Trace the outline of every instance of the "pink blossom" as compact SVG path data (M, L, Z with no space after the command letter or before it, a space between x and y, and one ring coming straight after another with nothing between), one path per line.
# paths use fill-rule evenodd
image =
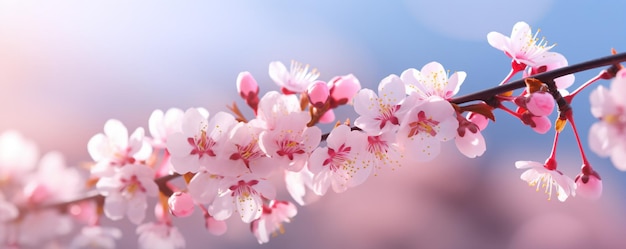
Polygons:
M299 99L294 95L287 95L281 94L275 91L270 91L263 96L260 101L256 120L261 121L261 127L269 130L273 130L277 124L277 119L281 117L286 116L292 113L301 112Z
M139 236L138 242L141 249L152 249L156 248L163 249L170 249L185 248L185 239L175 226L164 223L147 223L141 225L137 227L136 232Z
M17 183L21 181L21 179L36 168L36 164L39 157L39 151L35 143L25 138L17 131L9 130L0 134L0 179L4 179L4 181L14 181Z
M314 174L309 171L308 167L304 167L301 171L296 172L292 171L285 171L285 182L287 190L291 196L299 205L303 206L311 202L311 197L318 195L313 194L313 180ZM312 190L307 192L307 189Z
M335 107L339 105L350 103L354 95L361 89L361 85L358 79L352 74L341 76L337 76L333 78L328 82L330 89L330 95L332 102L331 107Z
M207 120L208 115L203 115L201 111L195 108L189 108L184 115L182 125L182 132L172 134L166 146L171 154L171 161L174 171L183 174L189 172L196 172L202 167L206 167L212 165L218 155L222 155L220 150L226 142L229 132L236 123L235 118L230 114L222 112L218 112L212 117L210 121Z
M64 157L58 152L48 152L41 158L36 171L32 173L28 180L24 183L23 192L23 197L25 202L30 205L55 203L59 202L70 201L81 196L84 184L84 180L81 176L79 171L74 167L70 167L66 166Z
M523 78L531 77L534 75L545 72L568 66L568 62L566 58L561 54L556 52L546 52L545 55L546 59L541 61L533 66L527 68L529 69L523 72ZM566 89L573 84L575 80L575 76L573 74L569 74L564 76L554 79L555 84L560 91L563 96L567 95Z
M259 92L259 87L257 82L249 72L242 72L238 74L237 81L236 80L237 91L240 95L242 98L247 99L251 97L249 96L257 96Z
M398 76L394 75L390 75L383 79L378 86L378 95L369 89L363 89L358 92L354 99L354 110L360 115L354 122L356 126L362 129L370 135L379 135L384 132L395 131L399 126L399 118L403 112L398 112L400 109L400 105L406 96L404 84Z
M392 132L388 132L375 136L367 136L367 144L366 148L367 154L366 158L370 161L373 166L374 173L372 174L377 175L380 170L394 170L400 167L404 162L402 153L396 142L396 134Z
M122 232L117 228L111 227L91 226L87 226L82 228L81 232L73 239L69 247L70 249L89 248L115 249L115 241L122 237Z
M427 99L423 102L412 107L404 116L397 134L397 141L404 155L408 160L416 162L422 162L431 160L440 153L441 147L441 142L448 141L455 138L457 133L458 122L455 116L455 111L448 101L444 100L437 96L434 96ZM411 95L410 98L420 98L415 95Z
M321 81L317 81L310 85L307 91L307 94L310 104L317 108L322 108L327 101L330 95L329 87L328 86L326 82Z
M260 217L262 213L263 199L274 199L276 194L274 186L266 180L260 179L255 179L249 176L237 178L227 178L222 181L222 191L209 208L209 214L218 220L224 220L230 217L234 211L238 212L243 222L249 223Z
M524 97L525 104L525 108L530 111L533 115L538 116L546 116L550 115L553 111L555 106L554 99L550 93L544 92L535 92L528 95Z
M414 93L418 94L420 100L424 100L432 96L437 96L447 100L451 98L458 92L463 82L466 77L466 73L462 71L455 72L449 77L448 73L440 63L436 62L430 62L422 67L421 72L413 68L405 70L400 76L406 87L406 94L410 95Z
M168 202L169 209L171 213L175 216L180 217L185 217L189 216L193 213L195 206L194 202L192 198L188 193L184 192L175 192L169 197Z
M301 93L306 91L308 86L318 78L319 74L316 69L309 70L309 65L302 65L301 63L293 61L291 62L291 66L288 71L284 64L278 61L270 62L269 69L269 74L272 80L279 86L280 86L282 91L286 93Z
M152 169L142 165L128 165L120 170L114 175L110 177L103 177L97 182L96 186L100 194L105 195L104 212L107 217L113 220L118 220L122 218L126 215L131 222L135 224L141 223L144 219L147 206L147 196L156 196L158 192L158 188L153 178L154 174Z
M223 178L222 176L217 175L210 173L204 168L202 168L195 174L188 184L188 192L194 201L200 203L205 204L209 204L213 202L219 191L220 183Z
M576 187L576 193L581 196L591 199L595 200L600 198L602 194L602 190L603 188L601 179L597 175L591 174L586 174L580 173L582 174L577 175L575 179Z
M156 148L166 148L167 139L170 135L174 133L181 132L181 129L184 112L180 109L176 108L169 108L165 113L161 110L158 109L153 111L149 119L149 130L152 137L151 144Z
M491 46L504 52L508 57L512 58L515 63L527 65L533 67L541 63L546 60L550 60L553 55L547 53L554 45L548 45L544 39L539 40L537 37L538 31L533 35L528 24L524 22L517 22L514 26L509 37L497 32L490 32L487 36L488 41Z
M263 213L260 218L253 221L251 227L252 232L256 237L260 245L261 244L269 242L269 235L277 235L277 232L284 233L283 223L289 223L291 219L297 214L296 206L289 202L272 200L268 205L263 207Z
M554 191L559 201L563 202L570 196L575 196L576 185L572 179L564 175L559 171L555 169L550 169L546 167L542 163L531 161L517 161L515 164L516 168L521 169L528 169L523 172L520 178L528 183L532 187L536 187L538 192L541 187L548 196L548 200L550 200Z
M293 171L298 171L303 168L306 163L311 152L319 145L322 132L318 127L306 127L310 118L308 114L303 112L299 112L277 118L276 127L272 130L266 130L261 132L259 136L260 142L259 146L261 150L272 158L277 167L281 167Z
M457 119L459 123L457 130L457 135L455 139L455 143L460 152L466 156L470 158L474 158L483 154L486 150L486 144L484 138L478 125L463 117L457 114Z
M93 136L88 143L88 151L92 158L97 164L90 169L92 174L98 176L111 176L118 168L126 165L138 163L149 158L152 152L152 148L148 142L144 139L144 129L140 127L135 130L129 137L127 129L119 120L111 119L104 124L104 134L100 133Z
M601 156L605 157L609 156L615 167L622 171L626 170L626 98L624 94L626 91L626 69L622 69L617 75L610 85L610 89L600 86L592 92L590 96L591 104L591 111L594 117L600 120L592 125L589 134L589 145L592 151Z
M312 185L314 192L319 195L324 195L331 185L334 191L338 193L343 192L349 188L361 184L369 176L371 169L369 162L360 158L366 154L365 147L367 139L365 134L359 131L352 131L347 125L340 125L331 131L326 141L328 147L319 147L313 151L309 159L308 166L309 170L314 174Z
M251 122L245 123L241 122L236 124L232 129L225 144L224 143L223 149L220 153L225 157L217 163L208 166L207 169L211 172L219 175L228 176L240 176L246 174L253 174L263 178L267 177L277 170L276 161L268 156L259 146L260 140L259 136L264 129L260 127L258 120L252 120Z

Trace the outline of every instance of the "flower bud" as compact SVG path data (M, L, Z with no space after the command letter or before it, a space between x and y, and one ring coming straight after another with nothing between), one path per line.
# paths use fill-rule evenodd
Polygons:
M237 86L237 90L242 98L247 99L249 95L253 95L254 96L258 95L259 89L259 87L256 81L253 77L249 72L245 71L238 74L237 81L236 80Z
M468 120L476 125L481 131L485 129L487 126L489 122L487 118L484 115L473 112L469 112L466 117L467 119Z
M597 199L601 196L602 192L602 182L600 178L594 174L587 175L587 174L580 173L575 179L576 187L576 193L586 198L593 199L593 200Z
M335 77L330 81L331 83L330 94L332 99L335 103L335 106L330 106L333 107L348 103L352 100L353 96L362 88L359 81L354 75L350 74L348 75Z
M317 81L308 86L308 90L307 92L309 101L313 106L317 108L321 108L324 106L330 95L329 89L327 83L326 83L322 81Z
M536 116L546 116L551 114L554 108L555 104L554 98L549 93L543 92L536 92L529 95L526 99L526 109Z
M172 194L168 200L168 204L170 211L174 216L181 217L186 217L191 215L194 211L195 205L191 197L188 193L184 192L176 192Z
M545 134L551 127L551 121L545 116L534 116L531 118L534 123L534 127L532 127L534 131L540 134Z

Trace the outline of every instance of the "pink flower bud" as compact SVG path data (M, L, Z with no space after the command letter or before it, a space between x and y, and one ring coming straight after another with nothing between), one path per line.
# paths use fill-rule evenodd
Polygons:
M487 126L489 122L487 118L483 115L477 113L471 112L470 111L467 115L467 119L471 122L477 125L478 127L481 131L485 129Z
M546 116L551 114L555 106L553 97L549 93L543 92L536 92L531 94L526 99L526 107L530 112L536 116Z
M332 99L335 104L333 107L340 105L345 104L351 101L353 97L361 88L359 81L354 75L350 74L348 75L335 77L330 81L332 85L330 89L330 94Z
M242 98L247 99L249 95L254 95L254 96L258 95L259 89L259 87L256 81L253 77L249 72L245 71L240 73L239 74L237 78L237 90Z
M204 217L206 218L205 225L208 232L216 236L220 236L224 234L227 230L227 225L225 221L221 220L217 220L212 217L213 216L207 215Z
M541 134L545 134L551 127L551 121L545 116L534 116L531 118L535 125L536 126L532 127L537 133Z
M189 216L194 212L195 205L191 197L188 193L184 192L176 192L172 194L168 200L168 205L171 213L175 216L180 217L184 217Z
M328 99L330 94L329 89L327 83L326 83L322 81L317 81L309 85L307 93L308 95L309 101L314 107L318 108L322 108Z
M576 193L586 198L593 199L597 199L601 196L602 192L602 181L595 175L586 175L582 173L575 178L575 182L577 187L576 189Z
M328 110L320 117L319 123L332 123L335 119L335 115L332 109Z

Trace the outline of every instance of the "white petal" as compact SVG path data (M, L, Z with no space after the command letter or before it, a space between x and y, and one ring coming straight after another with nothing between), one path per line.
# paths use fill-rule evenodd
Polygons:
M128 146L128 132L126 127L118 120L113 119L109 119L105 124L104 129L104 133L108 138L110 144L115 146L118 149L126 149Z

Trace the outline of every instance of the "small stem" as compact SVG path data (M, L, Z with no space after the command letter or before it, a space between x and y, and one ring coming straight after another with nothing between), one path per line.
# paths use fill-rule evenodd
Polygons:
M580 138L580 137L573 119L573 113L570 109L569 111L565 113L565 116L570 123L571 123L572 129L574 133L577 144L580 151L582 162L583 160L583 165L589 165L589 163L585 154L584 151Z
M510 80L513 76L519 72L519 70L514 70L516 69L512 67L507 76L501 81L499 85L503 85Z
M521 118L520 114L516 112L501 104L498 104L500 105L496 108L498 108L517 118L520 119L521 119Z
M568 96L570 102L577 94L587 87L599 80L603 78L603 77L607 72L607 70L604 70L597 75L586 82L584 83L571 93Z

